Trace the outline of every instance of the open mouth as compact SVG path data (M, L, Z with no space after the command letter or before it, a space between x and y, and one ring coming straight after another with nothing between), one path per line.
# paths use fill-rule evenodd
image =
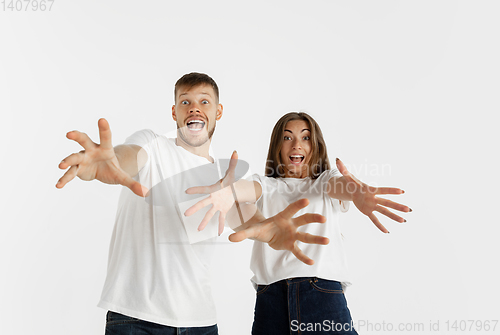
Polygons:
M188 121L187 126L188 129L192 131L200 131L204 128L205 122L201 121L203 120L199 120L195 119L197 120L192 120Z
M290 155L289 158L292 164L297 165L298 165L302 163L305 157L302 155Z

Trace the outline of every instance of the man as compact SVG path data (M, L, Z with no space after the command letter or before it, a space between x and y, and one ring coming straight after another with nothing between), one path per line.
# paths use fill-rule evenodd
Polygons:
M210 143L216 124L222 118L223 106L219 102L218 88L214 80L205 74L191 73L180 78L175 85L175 104L172 108L172 116L177 124L177 138L170 139L147 130L137 132L128 138L124 144L112 148L110 128L106 120L100 119L98 123L101 143L96 145L86 134L76 131L68 132L67 137L78 142L85 149L66 158L58 165L62 169L69 168L55 186L61 188L76 176L84 180L97 180L110 184L120 184L124 186L120 197L114 230L111 241L107 276L99 306L108 310L106 329L106 334L136 334L142 331L146 334L176 334L180 331L187 331L191 334L217 334L216 318L213 299L211 295L209 272L213 243L189 243L188 230L180 206L186 199L186 189L193 186L214 183L209 177L216 169L216 162L210 154ZM245 232L238 237L253 238L268 243L274 248L291 250L298 258L305 258L296 244L297 239L308 243L327 244L329 239L317 236L307 236L307 240L295 230L298 226L312 222L325 222L321 215L308 214L292 220L293 215L308 204L305 199L291 205L277 216L266 220L259 213L246 216L251 218L241 228ZM237 156L233 155L228 173L220 182L223 187L234 181L234 167ZM209 172L186 174L186 171L197 171L201 168ZM249 208L238 208L239 218ZM219 235L225 219L221 215L219 230Z

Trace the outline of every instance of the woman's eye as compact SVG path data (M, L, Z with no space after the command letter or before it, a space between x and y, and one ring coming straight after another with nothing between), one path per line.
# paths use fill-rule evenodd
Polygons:
M306 136L302 139L306 140L310 140L310 137L308 136Z
M288 136L284 136L284 140L289 140L292 139Z

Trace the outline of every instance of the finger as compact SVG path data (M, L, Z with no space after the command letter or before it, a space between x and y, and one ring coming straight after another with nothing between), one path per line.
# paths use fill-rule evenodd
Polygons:
M349 180L356 181L354 177L348 170L345 166L343 162L338 158L336 158L336 164L337 168L341 174Z
M78 165L83 161L84 157L85 156L83 151L81 152L72 154L61 161L58 167L61 169L65 169L69 167L69 166Z
M207 225L211 218L214 216L217 211L215 208L216 207L212 207L205 215L203 219L198 228L198 231L202 231Z
M293 224L297 227L303 226L303 225L315 222L321 223L325 223L327 218L319 214L309 213L308 213L293 219Z
M92 141L87 134L77 131L71 131L66 134L67 138L75 141L81 145L86 150L94 148L98 145Z
M235 171L238 161L238 155L235 149L232 154L228 168L226 171L224 178L220 180L221 187L225 187L230 185L234 183L234 177Z
M219 228L218 235L220 236L222 233L224 229L225 223L225 214L221 212L219 214Z
M402 223L407 221L403 218L393 213L389 210L386 208L379 205L378 204L375 208L375 211L377 211L382 214L392 219L393 220Z
M278 214L280 215L287 219L292 218L297 212L303 208L304 208L309 204L309 200L304 198L296 201L288 206L281 212Z
M389 232L380 222L376 216L372 213L369 216L369 217L373 223L374 223L376 227L384 233L389 233Z
M56 185L56 188L60 188L64 187L67 183L73 179L74 179L77 174L78 170L78 166L76 165L74 165L60 178Z
M293 247L292 252L299 260L308 265L313 265L314 263L314 262L311 258L307 257L297 245L298 244L294 244L294 249Z
M255 226L251 226L249 227L232 234L228 237L231 242L240 242L248 238L253 238L257 236L259 231L259 228Z
M211 197L208 197L198 202L194 205L187 209L184 214L185 216L189 216L192 215L201 209L205 207L210 204L211 204Z
M336 158L336 164L337 168L339 171L343 176L349 176L350 174L350 173L347 169L342 161L338 158Z
M209 186L201 186L191 187L186 190L186 193L189 194L208 194L213 193L219 190L220 190L220 184L218 181L216 184Z
M406 193L402 190L398 188L388 187L380 187L376 189L376 194L403 194Z
M229 168L228 166L228 171L234 172L238 162L238 155L236 150L234 151L233 152L230 161ZM227 175L227 172L226 173Z
M304 243L313 244L317 244L326 245L329 243L329 239L325 237L317 235L313 235L308 233L301 232L297 232L297 240L298 240Z
M381 198L377 198L377 203L380 205L387 207L403 212L409 212L411 211L409 207L405 205L392 201L388 199Z
M99 132L100 142L100 146L105 149L111 149L113 148L112 143L112 136L109 124L106 119L102 118L98 121Z
M361 185L361 182L351 174L345 166L343 162L338 158L336 158L336 164L337 168L341 174L345 177L348 182L347 188L354 186L356 188ZM352 186L351 183L355 183Z

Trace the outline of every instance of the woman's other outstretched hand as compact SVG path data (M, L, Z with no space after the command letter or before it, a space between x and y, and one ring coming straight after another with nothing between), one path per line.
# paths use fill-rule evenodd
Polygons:
M398 215L395 214L387 208L391 208L403 212L411 212L412 210L407 206L390 200L378 197L378 195L390 194L395 195L399 195L404 193L404 191L398 188L388 187L372 187L362 182L349 172L341 160L337 158L336 163L338 169L345 179L345 190L351 197L351 199L360 212L368 216L373 223L384 233L390 233L380 222L374 213L376 211L388 217L393 220L402 223L407 221Z
M262 221L251 224L243 224L238 232L231 234L228 239L232 242L239 242L245 239L252 239L267 243L275 250L289 250L301 261L309 265L313 265L314 261L305 255L297 245L297 241L310 244L318 244L325 245L329 243L329 239L325 237L298 231L297 229L302 226L313 222L326 223L326 218L319 214L314 214L308 213L295 218L292 217L301 209L309 204L309 199L301 199L288 206L285 210L270 218L266 219L261 216ZM246 205L250 207L256 205Z

